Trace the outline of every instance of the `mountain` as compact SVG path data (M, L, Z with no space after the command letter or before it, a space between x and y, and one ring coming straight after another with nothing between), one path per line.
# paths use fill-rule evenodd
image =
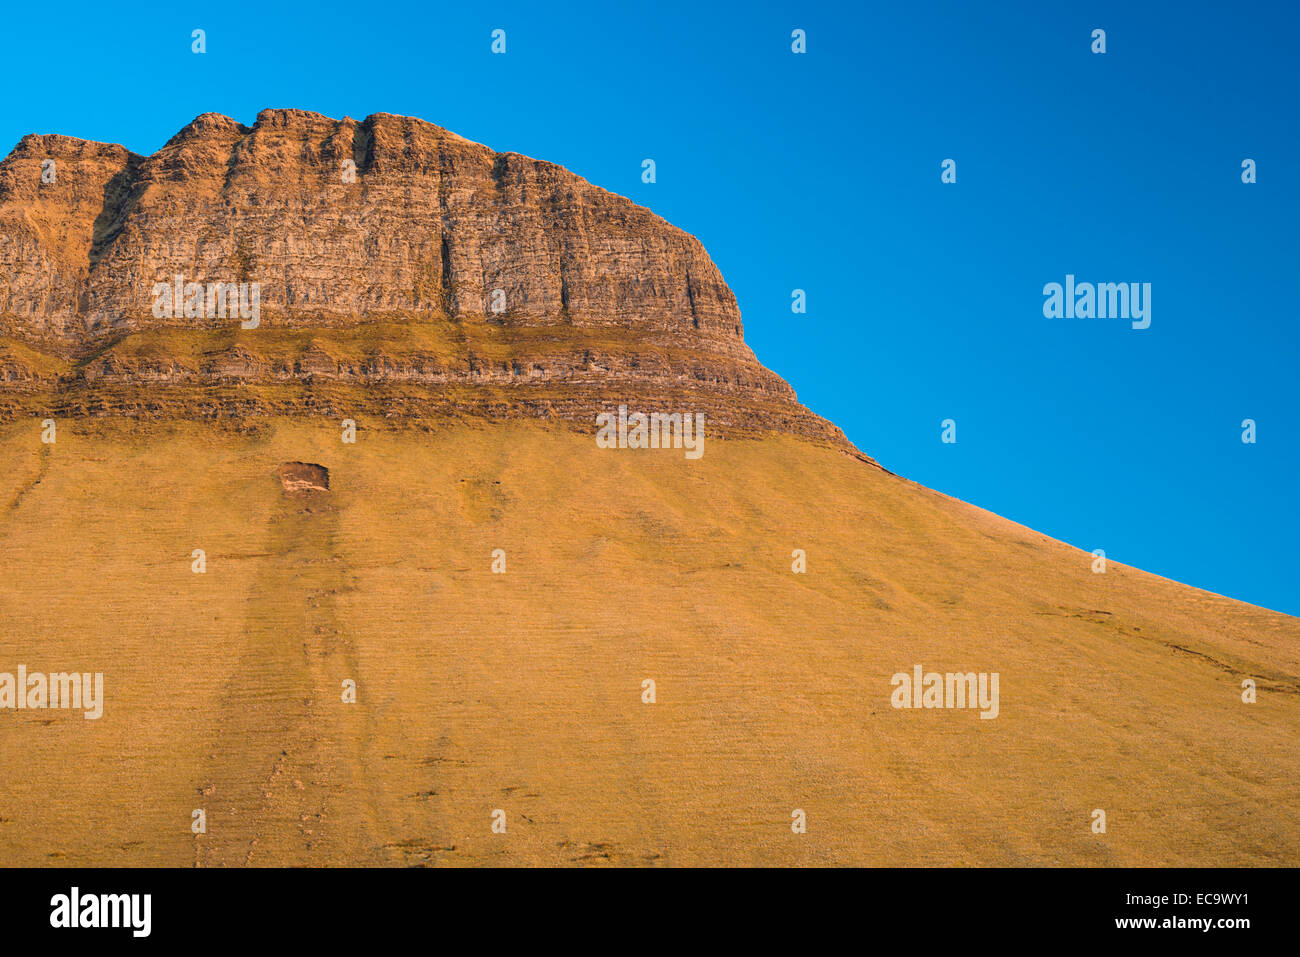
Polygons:
M7 865L1291 865L1299 855L1300 622L1083 552L884 470L808 409L745 346L737 302L698 241L644 210L553 165L491 150L418 120L381 114L359 122L267 109L251 128L208 113L150 157L60 136L26 136L0 167L0 842ZM602 448L595 417L618 410L703 414L704 450ZM160 310L158 296L180 284L259 283L258 322ZM23 675L103 675L99 710L52 708L8 706Z

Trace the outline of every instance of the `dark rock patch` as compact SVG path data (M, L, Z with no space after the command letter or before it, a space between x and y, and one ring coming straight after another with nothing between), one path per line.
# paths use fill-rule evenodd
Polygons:
M277 472L285 491L292 493L329 492L329 472L327 468L317 464L298 462L291 462L283 464Z

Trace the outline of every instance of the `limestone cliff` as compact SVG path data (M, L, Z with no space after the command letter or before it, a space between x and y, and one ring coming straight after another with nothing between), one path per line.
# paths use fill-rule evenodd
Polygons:
M414 118L379 113L359 122L295 110L267 110L249 127L217 114L201 115L148 158L117 147L52 135L27 135L0 165L0 408L8 415L47 408L65 413L200 414L356 410L364 384L366 409L400 419L457 412L581 419L618 401L699 408L724 432L784 431L846 445L838 429L799 406L789 385L759 363L744 342L737 301L699 241L631 201L598 188L557 165L491 149ZM179 309L157 316L154 289L180 276L186 284L258 283L261 325L242 330L237 320Z

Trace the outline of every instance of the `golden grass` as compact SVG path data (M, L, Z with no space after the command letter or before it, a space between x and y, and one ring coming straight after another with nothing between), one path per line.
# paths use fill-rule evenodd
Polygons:
M1293 865L1299 856L1300 621L1116 565L1093 575L1090 555L829 450L790 438L710 442L697 462L676 451L600 451L590 436L540 423L449 425L425 434L362 429L357 445L342 445L335 421L252 420L239 428L104 420L63 421L55 446L41 445L36 420L0 426L0 671L103 671L107 702L98 722L69 711L0 711L0 859L9 865L810 864ZM919 663L934 671L999 671L1002 714L890 708L890 675ZM331 470L329 495L289 496L274 473L286 461L320 462ZM791 549L807 549L808 573L791 573ZM190 833L193 808L207 810L208 833ZM1090 833L1092 809L1106 809L1108 833ZM1244 677L1259 682L1258 703L1241 703ZM490 573L494 548L507 550L507 574ZM792 809L807 811L808 833L791 833ZM207 574L191 573L194 548L207 550ZM657 681L657 703L641 703L644 678ZM339 700L346 678L359 687L355 706ZM491 832L492 810L506 811L507 833Z

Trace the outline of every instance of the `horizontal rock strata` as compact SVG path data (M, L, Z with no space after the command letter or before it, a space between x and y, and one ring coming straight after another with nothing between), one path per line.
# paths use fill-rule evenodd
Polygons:
M418 119L379 113L359 122L294 110L264 110L251 128L216 113L199 116L152 156L59 135L28 135L0 165L0 416L48 413L205 417L215 414L364 413L396 421L446 414L539 415L582 421L611 406L700 411L728 433L788 432L847 447L841 431L800 406L790 385L761 365L746 344L736 299L698 240L630 201L594 186L557 165L488 148ZM230 283L231 305L224 315L208 309L203 290ZM257 289L255 322L238 311L234 285ZM180 283L181 302L159 301L159 288Z

